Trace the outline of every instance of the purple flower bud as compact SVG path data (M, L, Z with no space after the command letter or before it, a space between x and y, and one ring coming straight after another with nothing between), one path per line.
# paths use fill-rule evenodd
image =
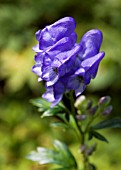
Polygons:
M89 100L87 102L87 109L90 109L92 106L92 102L93 101Z
M86 99L87 98L83 95L80 95L76 100L76 101L74 105L77 109L80 105L82 105L83 104Z
M80 120L85 120L87 116L88 115L83 114L81 115L76 115L77 120L82 121Z
M105 108L102 114L104 116L106 116L110 114L113 108L112 105L109 105L109 106Z
M85 152L86 146L85 144L81 146L80 149L81 153Z
M110 103L111 99L111 97L109 96L103 96L105 97L101 97L98 103L100 105L108 105Z
M91 156L89 155L93 155L92 154L96 149L96 144L92 145L89 149L86 150L86 155Z
M98 108L98 106L96 106L92 107L89 111L90 116L91 115L95 115L96 112Z

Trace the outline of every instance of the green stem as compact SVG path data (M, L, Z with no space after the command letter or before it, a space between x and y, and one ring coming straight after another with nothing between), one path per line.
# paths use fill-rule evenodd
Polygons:
M76 117L77 113L75 108L74 105L75 100L74 102L73 92L71 90L70 95L71 109L71 114L72 114L76 124L77 128L79 132L79 134L81 138L81 144L82 146L85 145L85 144L86 140L85 142L86 138L86 131L83 131L81 127L78 122L77 118ZM85 152L81 153L83 154L84 168L84 170L89 170L89 162L88 157Z
M76 111L74 106L75 100L74 102L73 91L71 91L70 94L70 98L71 106L71 110L73 115L76 115Z
M88 157L85 152L86 151L82 152L83 158L83 160L84 170L90 170L89 167L89 161ZM84 131L82 135L81 133L82 137L81 146L84 146L86 142L86 133Z
M80 135L82 141L82 136L83 132L79 124L78 125L78 121L76 117L77 113L75 108L74 105L75 101L73 95L73 91L71 91L70 94L71 108L71 112L75 121L76 125Z
M91 117L90 121L88 122L84 131L85 134L88 132L89 128L92 123L98 116L98 112L101 113L98 111L96 115Z

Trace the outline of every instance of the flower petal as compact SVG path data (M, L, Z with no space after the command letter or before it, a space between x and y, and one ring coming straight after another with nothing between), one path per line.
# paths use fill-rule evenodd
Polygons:
M39 76L41 77L42 73L41 68L41 64L37 64L32 67L32 72L33 72Z
M60 59L62 63L59 68L58 70L59 74L61 77L65 75L66 74L73 74L76 69L77 69L79 65L77 65L76 60L76 56L80 48L80 46L76 46L74 47L70 50L62 53L56 56L56 58Z
M35 55L35 60L38 64L43 62L44 53L40 52Z
M41 30L39 30L34 34L36 35L36 39L39 41L41 36Z
M40 50L44 50L53 45L54 43L54 41L52 37L49 32L47 27L45 27L41 32L40 38L39 41L39 48Z
M61 63L64 63L70 59L71 59L72 56L76 56L80 50L80 47L77 43L73 48L67 51L59 53L56 57L57 58L61 61L63 62Z
M63 93L61 93L57 96L56 97L55 99L54 95L53 86L50 86L49 88L48 86L46 91L42 96L43 98L52 103L51 107L53 107L58 104L61 100L63 95Z
M60 95L59 98L55 99L52 103L51 107L53 107L59 103L62 99L63 95Z
M36 52L40 52L43 51L39 49L39 44L36 45L31 49Z
M101 46L103 37L102 36L102 32L100 30L94 29L89 31L82 37L81 43L80 41L81 50L79 54L80 59L82 60L86 59L95 55L99 52L100 46Z
M55 40L57 41L64 37L66 37L70 36L70 34L74 31L76 27L76 23L74 19L71 17L65 17L59 20L53 24L49 26L48 25L48 29L51 35L54 39Z
M42 73L42 79L48 82L48 86L50 86L54 84L58 79L58 74L52 69L54 68L47 66L49 67L46 67L44 71Z
M54 97L56 99L62 98L63 95L65 91L65 87L62 81L61 80L60 78L59 81L53 85Z
M83 61L82 60L81 66L85 69L85 73L84 80L86 84L89 84L90 83L90 79L92 78L96 78L95 77L97 73L98 67L100 62L104 56L106 54L103 52L101 52L96 55Z
M44 50L53 45L58 41L64 37L66 37L70 36L70 34L74 31L76 24L75 25L75 20L73 18L69 17L64 17L66 18L63 18L59 20L53 24L46 27L40 32L42 33L37 33L37 38L39 41L39 48Z
M64 51L71 50L69 49L73 48L74 44L76 43L77 37L76 33L73 32L69 37L65 37L56 42L48 51L48 53L55 51L63 52Z
M78 76L72 75L74 76L70 76L68 79L67 84L67 88L70 90L74 90L78 89L81 81Z
M80 93L81 95L84 90L85 90L86 86L83 81L82 83L81 81L79 88L75 90L75 93L76 97L80 95Z
M48 87L46 92L42 95L43 98L50 102L52 102L56 99L54 99L53 88L52 87Z

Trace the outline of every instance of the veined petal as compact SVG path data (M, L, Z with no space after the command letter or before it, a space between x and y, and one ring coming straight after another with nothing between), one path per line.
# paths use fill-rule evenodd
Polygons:
M81 79L78 78L80 77L73 75L69 77L67 83L67 89L71 90L75 90L78 89L81 82Z
M59 103L62 99L63 95L60 95L59 98L55 99L52 103L51 107L53 107Z
M103 52L98 53L97 55L87 59L82 62L81 65L85 70L85 74L84 78L85 84L89 84L91 79L91 78L95 78L95 77L97 73L98 67L100 62L104 56L106 54Z
M104 56L106 54L103 52L101 52L96 55L92 57L88 58L81 62L82 69L83 67L86 71L87 70L91 67L94 67L95 64L100 62Z
M42 73L42 79L46 81L47 81L49 86L54 84L58 79L58 74L54 71L52 67L48 66L50 67L46 67Z
M74 47L71 51L70 53L70 51L63 53L60 55L60 59L62 63L59 68L58 71L58 72L61 77L65 75L65 74L69 74L69 75L74 73L77 69L79 65L77 65L76 60L76 54L77 54L79 50L78 46L77 48L74 49ZM59 58L59 54L57 57Z
M62 81L61 80L60 78L59 81L56 81L58 82L53 85L54 97L56 99L62 98L63 95L65 91L65 87Z
M62 64L61 60L60 60L57 58L55 58L52 63L52 65L51 63L52 68L59 68Z
M61 101L63 94L61 94L58 96L59 97L55 99L53 90L53 86L49 87L47 87L46 91L42 96L43 98L52 103L51 107L53 107L59 103Z
M85 71L85 69L84 68L80 68L76 70L75 75L76 75L84 77Z
M80 50L80 45L76 44L72 49L64 52L59 53L56 57L57 58L63 63L64 63L69 60L72 56L76 56Z
M48 53L55 51L63 52L64 51L71 50L69 49L73 48L74 44L76 43L77 37L76 33L74 31L69 37L65 37L56 42L52 47L48 49Z
M38 79L38 82L42 81L42 78L40 76Z
M56 42L57 41L61 39L61 38L70 36L71 33L74 32L75 28L76 28L76 24L75 20L71 17L65 17L57 21L53 24L49 26L48 27L49 32Z
M47 81L47 86L51 86L56 83L56 82L59 78L58 68L60 67L61 63L58 59L53 60L55 61L50 61L50 64L46 65L48 66L44 65L43 65L42 69L43 67L42 72L43 70L42 74L42 78L46 81Z
M37 64L32 67L32 72L33 72L39 76L43 75L42 74L41 68L41 64Z
M81 95L84 90L85 90L86 86L83 81L82 83L81 81L79 88L75 90L75 93L76 97L80 95L80 93Z
M83 60L84 60L91 57L95 55L99 52L100 47L102 43L103 35L102 37L102 32L100 30L95 29L88 31L82 38L80 43L81 49L81 50L79 54L80 59Z
M43 54L43 52L39 52L35 55L35 59L36 63L39 63L37 64L42 63L43 63L44 52Z
M64 37L66 37L70 36L71 33L74 32L75 26L76 26L75 21L73 18L69 17L64 17L66 18L63 18L59 20L53 24L45 27L41 32L37 33L37 38L39 41L39 48L44 50L53 45L58 41Z
M52 37L49 32L47 27L45 27L41 32L41 34L39 40L39 49L44 50L45 50L54 44L54 41Z
M43 60L42 71L43 71L45 67L50 66L51 66L52 60L51 56L49 56L46 52L43 58Z
M50 102L52 102L56 99L54 99L53 87L48 87L46 91L42 96L43 98Z
M41 36L41 30L39 30L34 34L36 35L36 39L39 41Z
M41 52L43 51L39 49L39 44L36 45L31 49L37 53L37 52Z

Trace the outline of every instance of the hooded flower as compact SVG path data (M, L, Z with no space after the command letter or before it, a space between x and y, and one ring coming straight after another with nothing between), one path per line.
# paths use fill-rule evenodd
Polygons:
M85 89L86 85L90 83L91 78L95 78L98 68L100 62L104 56L104 52L100 52L100 47L102 43L102 34L100 30L95 29L91 30L84 34L80 42L81 43L76 43L77 39L77 35L74 31L76 27L75 20L70 17L66 17L59 20L53 24L46 27L42 30L37 31L36 38L39 43L32 49L36 52L35 59L36 64L33 66L32 71L39 76L38 81L44 80L46 83L46 91L43 95L43 99L44 98L52 103L52 107L58 103L62 100L63 94L71 90L75 91L76 96L80 95Z

